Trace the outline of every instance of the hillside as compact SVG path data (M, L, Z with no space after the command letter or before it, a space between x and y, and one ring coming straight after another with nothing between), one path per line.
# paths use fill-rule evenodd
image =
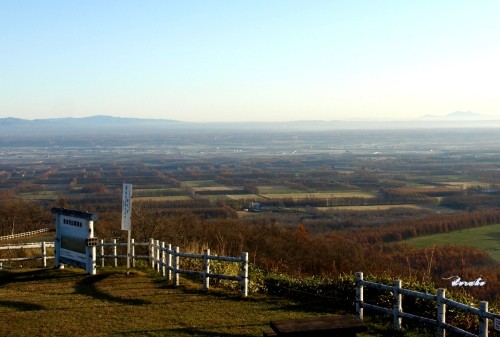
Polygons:
M262 331L269 330L269 321L273 320L309 317L332 313L331 309L316 310L319 308L307 308L289 300L254 295L250 300L241 300L238 295L214 290L207 294L199 291L197 286L185 286L176 289L165 286L163 281L155 276L146 272L137 271L128 276L123 271L115 270L100 271L98 275L90 276L77 269L69 268L64 270L45 269L39 270L0 271L0 284L2 291L0 302L0 317L1 335L16 336L173 336L238 336L243 337L262 336Z

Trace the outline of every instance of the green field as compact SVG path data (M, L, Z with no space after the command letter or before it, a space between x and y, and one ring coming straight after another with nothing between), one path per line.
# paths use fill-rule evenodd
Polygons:
M434 245L442 245L453 244L469 246L479 248L485 251L494 259L500 262L500 224L479 227L457 231L426 236L416 238L406 241L411 245L417 247L426 247Z

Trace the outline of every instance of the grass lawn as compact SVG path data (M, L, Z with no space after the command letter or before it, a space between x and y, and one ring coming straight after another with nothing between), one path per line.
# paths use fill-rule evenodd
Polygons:
M39 269L0 271L0 319L1 335L6 336L208 336L238 336L243 337L262 336L262 331L269 330L268 324L270 320L301 318L329 314L325 311L320 312L285 299L260 296L252 296L244 300L236 293L214 289L207 293L200 291L200 285L195 285L183 279L181 288L173 288L166 285L165 281L149 271L134 271L128 276L123 269L100 269L97 275L86 275L80 269L68 268L63 270L49 269Z
M494 224L496 225L491 225L479 227L457 231L446 233L437 234L415 238L407 241L410 245L417 247L425 247L435 245L457 244L475 247L485 250L491 257L500 262L500 224Z

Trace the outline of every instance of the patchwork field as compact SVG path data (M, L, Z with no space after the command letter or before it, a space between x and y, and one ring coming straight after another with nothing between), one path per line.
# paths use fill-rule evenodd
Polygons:
M262 196L268 198L272 199L285 198L297 199L316 198L321 198L321 199L346 197L349 198L372 198L376 195L373 193L361 191L333 191L331 192L312 192L314 193L306 192L278 193L261 193Z

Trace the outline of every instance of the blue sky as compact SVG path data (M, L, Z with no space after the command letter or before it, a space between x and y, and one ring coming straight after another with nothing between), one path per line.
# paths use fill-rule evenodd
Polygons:
M190 1L110 1L0 0L0 117L16 117L29 119L99 115L172 119L188 121L268 121L366 119L412 119L426 114L443 115L456 111L469 111L500 118L500 1L443 1L360 0L264 1Z

